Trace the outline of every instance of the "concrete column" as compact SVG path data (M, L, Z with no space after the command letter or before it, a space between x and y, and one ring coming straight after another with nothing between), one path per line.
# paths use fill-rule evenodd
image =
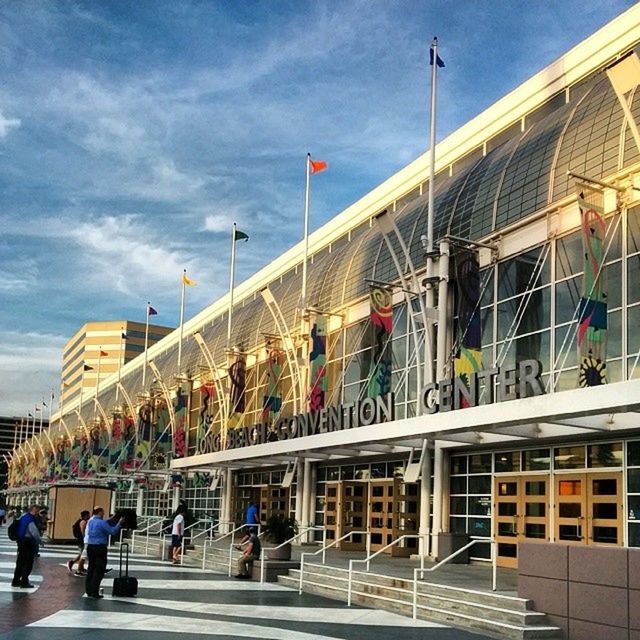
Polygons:
M111 492L110 507L110 514L114 514L116 510L116 492L115 490Z
M307 528L310 524L310 504L311 482L311 462L305 458L304 461L303 484L302 499L302 514L301 525ZM308 534L300 537L300 543L308 541Z
M142 516L144 507L144 490L142 486L140 486L137 491L136 512L137 516Z
M223 518L228 524L221 525L221 529L225 532L231 531L234 527L233 523L228 523L231 521L232 505L233 479L233 471L230 469L226 469L225 478L223 489L223 496L222 500L223 506Z
M298 525L303 525L304 482L304 475L305 475L303 459L299 458L297 460L296 475L296 496L295 519Z
M436 440L434 444L434 465L433 498L433 516L432 539L431 549L433 557L437 556L438 550L437 537L438 533L443 532L443 495L446 482L445 474L444 455L444 451L440 441Z
M430 537L431 493L432 489L431 482L431 451L428 442L425 454L422 460L421 471L420 497L419 534L426 537L421 538L419 550L420 555L429 555L430 545Z
M175 512L178 508L181 496L181 487L177 486L173 488L172 493L172 511Z
M309 521L311 525L315 525L315 509L317 494L317 463L311 463L311 472L309 492ZM312 530L307 537L307 542L314 542L314 533Z

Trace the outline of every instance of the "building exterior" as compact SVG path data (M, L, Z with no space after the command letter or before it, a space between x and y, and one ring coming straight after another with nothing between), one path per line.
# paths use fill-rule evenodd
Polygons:
M0 416L0 491L6 490L7 486L7 461L13 450L18 447L29 448L25 441L35 434L39 434L41 429L48 428L48 419L44 418L40 419L42 416L35 411L26 417L16 417ZM33 442L30 446L37 446Z
M271 513L292 514L300 524L325 527L329 539L364 530L341 544L342 549L364 549L368 534L374 551L403 535L416 535L393 548L396 554L436 553L449 532L496 540L499 564L516 567L519 543L531 541L589 546L640 546L640 254L640 152L605 68L640 47L640 6L635 6L442 141L436 149L434 252L425 254L429 168L427 155L417 159L311 235L306 300L302 300L303 244L298 244L235 289L230 341L226 341L230 298L223 297L185 324L182 344L177 330L150 347L145 385L142 359L133 360L104 380L98 393L65 402L63 415L55 415L49 432L56 446L28 473L20 459L10 475L10 495L43 492L48 486L82 478L117 485L116 503L136 507L143 516L163 515L182 497L198 516L240 522L249 501L259 502L262 518ZM632 91L630 108L636 122L640 114L640 92ZM473 557L488 558L489 542L475 546Z
M87 322L69 340L63 348L61 391L63 403L80 398L81 388L84 394L96 387L99 372L101 381L112 375L123 365L144 352L146 324L124 320ZM149 324L148 345L153 345L171 332L173 328ZM100 357L101 352L107 355Z

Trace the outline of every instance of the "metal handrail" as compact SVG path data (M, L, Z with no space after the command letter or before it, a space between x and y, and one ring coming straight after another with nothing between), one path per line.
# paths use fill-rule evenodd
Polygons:
M352 583L353 575L353 565L357 563L366 563L366 571L368 572L370 568L370 561L388 549L398 544L403 540L415 538L420 539L426 538L427 534L404 534L383 547L379 550L363 559L355 559L349 560L348 585L348 594L347 605L351 606ZM424 560L425 556L421 554L420 558L421 566L421 570L424 571Z
M149 540L149 533L152 528L159 524L160 526L160 534L162 531L162 523L166 518L159 518L153 519L149 518L150 524L146 527L142 529L138 529L132 532L131 545L133 550L135 547L135 538L136 534L146 534L145 551L145 556L149 555L148 554Z
M185 532L201 523L201 520L197 520L188 526L183 528L181 539L181 544L180 563L181 567L183 564L183 560L185 548ZM164 548L161 556L164 558Z
M302 594L304 565L305 556L314 556L322 553L322 565L324 565L326 561L326 550L331 548L350 536L358 534L367 536L366 551L368 555L370 551L370 546L371 534L369 530L362 531L352 531L348 532L339 538L335 539L331 543L323 545L323 547L314 552L305 552L301 554L300 567L299 594Z
M497 544L495 539L480 537L471 537L471 541L436 564L428 569L418 568L414 568L413 587L413 620L417 619L417 599L418 571L420 573L423 580L425 571L430 572L434 571L445 564L477 543L490 543L491 547L492 579L492 591L497 591Z
M299 538L305 535L310 531L315 530L323 530L323 546L326 542L326 528L319 526L307 526L305 527L301 527L298 533L289 539L280 544L275 547L263 548L262 551L262 556L260 566L260 583L264 583L265 552L268 551L274 551L281 548Z

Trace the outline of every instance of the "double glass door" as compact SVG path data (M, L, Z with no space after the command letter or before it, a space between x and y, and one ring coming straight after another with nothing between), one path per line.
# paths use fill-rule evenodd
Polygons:
M622 475L619 471L614 473L564 474L556 476L555 482L556 502L555 537L557 542L568 544L599 545L621 546L623 542L622 530L623 519Z
M495 535L497 546L497 561L500 566L509 567L517 567L517 543L525 541L549 541L549 476L541 475L539 476L501 476L496 478L494 511L495 515Z

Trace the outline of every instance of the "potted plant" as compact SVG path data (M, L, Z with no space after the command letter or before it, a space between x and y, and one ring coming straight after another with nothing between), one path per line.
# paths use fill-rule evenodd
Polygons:
M277 546L284 545L279 548L270 550L268 556L268 560L290 560L291 556L291 543L283 544L297 534L297 524L294 519L278 514L273 514L267 519L263 529L265 537L267 541Z

